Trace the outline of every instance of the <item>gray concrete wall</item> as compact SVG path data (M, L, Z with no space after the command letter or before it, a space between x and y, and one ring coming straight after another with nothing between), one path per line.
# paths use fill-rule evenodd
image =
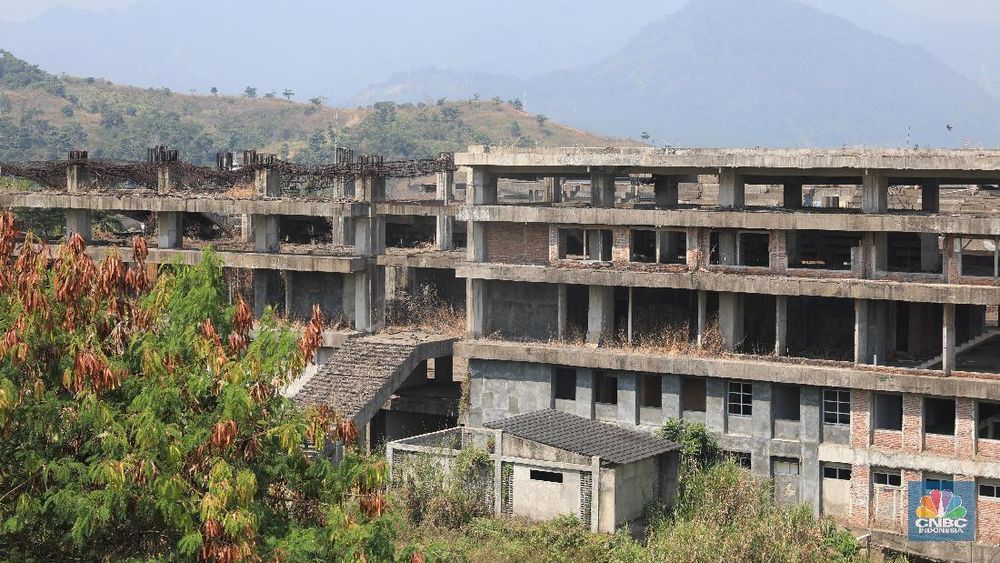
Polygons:
M470 382L470 395L469 426L477 426L519 414L550 408L552 399L552 371L550 366L535 364L469 360Z
M319 305L325 319L335 319L342 315L347 317L346 309L353 308L353 302L345 308L343 287L345 275L319 272L299 272L290 271L285 272L286 280L286 302L289 307L288 313L291 317L299 319L308 319L311 315L311 309L314 304Z
M491 281L487 283L485 315L486 325L486 334L500 333L506 338L515 340L524 339L546 341L556 336L558 329L558 289L556 285L550 284Z

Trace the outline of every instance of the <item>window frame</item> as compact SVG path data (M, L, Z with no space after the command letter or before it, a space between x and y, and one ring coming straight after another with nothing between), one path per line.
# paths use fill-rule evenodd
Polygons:
M851 391L848 389L834 388L824 388L822 396L823 424L838 426L849 426L851 423ZM831 422L828 415L832 415L836 422ZM833 393L835 398L828 398L828 393ZM832 406L837 410L828 410L828 405ZM846 394L846 401L842 400L843 394ZM846 407L846 411L841 411L841 407Z
M576 369L572 368L568 368L556 367L553 374L553 399L559 400L575 401L577 392L576 376L577 377ZM560 390L567 391L570 387L564 388L560 385L561 376L568 376L572 374L571 388L572 392L570 397L564 396L560 396ZM563 380L563 386L569 383Z
M884 469L872 469L872 484L881 486L899 488L902 486L902 476L900 471L895 471ZM879 483L878 475L885 475L886 477L884 483ZM895 485L892 481L896 481Z
M595 404L610 405L618 405L618 377L610 372L597 369L594 373L594 400ZM609 385L605 380L613 380L613 393L611 393L611 401L601 400L608 398L604 396L606 390L611 391L604 386Z
M772 476L801 476L801 460L796 458L774 457L772 460ZM779 466L790 468L794 466L794 472L783 471L779 471Z
M729 381L727 388L727 413L732 416L741 416L752 417L753 413L753 386L752 382L740 381ZM738 397L738 402L734 402L734 397ZM738 389L733 388L738 385Z

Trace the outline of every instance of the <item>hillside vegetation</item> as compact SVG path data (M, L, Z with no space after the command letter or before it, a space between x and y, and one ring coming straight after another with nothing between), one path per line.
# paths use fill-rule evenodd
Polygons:
M215 152L257 149L302 162L330 161L336 144L393 158L430 158L440 152L461 150L470 144L559 145L602 145L623 143L560 125L522 110L519 101L487 100L448 101L443 99L434 104L396 104L387 102L351 109L326 107L320 98L299 104L275 92L259 93L250 89L243 96L189 95L162 89L145 89L113 84L107 80L52 75L4 51L0 51L0 159L15 160L64 158L70 149L89 149L92 157L144 159L146 147L164 144L181 150L182 159L203 163L213 162Z

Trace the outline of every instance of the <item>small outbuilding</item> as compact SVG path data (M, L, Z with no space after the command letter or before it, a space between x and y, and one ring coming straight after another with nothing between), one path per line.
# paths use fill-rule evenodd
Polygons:
M678 473L677 444L650 434L551 410L542 410L489 423L483 428L460 427L387 443L387 454L391 472L405 456L424 455L436 458L445 466L465 448L476 447L486 451L493 463L491 474L484 476L492 493L490 500L497 514L510 515L543 521L564 514L576 515L594 531L613 532L619 525L639 519L648 504L671 505L676 497Z

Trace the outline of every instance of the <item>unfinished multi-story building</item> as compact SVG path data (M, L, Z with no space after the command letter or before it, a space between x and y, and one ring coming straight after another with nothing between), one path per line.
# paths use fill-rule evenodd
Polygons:
M0 208L66 209L66 233L81 233L96 256L128 239L90 229L108 213L131 217L150 243L150 263L194 263L204 246L214 245L232 285L262 313L267 305L290 319L305 319L316 304L330 323L321 360L287 391L302 404L328 404L365 429L369 445L464 424L480 427L547 408L635 429L653 431L672 417L706 424L736 460L758 475L773 478L779 499L806 504L858 530L871 530L875 542L939 557L987 559L1000 541L1000 289L999 150L542 149L472 148L425 169L407 163L406 181L392 178L385 166L344 153L338 167L305 167L247 153L248 185L211 185L223 176L177 164L172 151L155 150L141 167L94 162L77 152L47 176L27 165L19 170L42 186L0 191ZM976 482L976 545L906 542L908 485L912 480L943 486L955 480ZM437 303L466 313L465 329L413 331L410 308L396 309L399 295L415 294L433 287ZM222 154L218 170L234 168Z
M772 477L780 499L804 503L857 529L872 530L877 542L938 556L985 558L1000 541L1000 342L997 321L1000 218L992 202L1000 175L1000 152L979 150L567 149L472 148L455 159L468 173L467 204L459 217L468 221L468 255L457 274L467 280L467 339L457 345L458 354L468 359L470 391L469 425L475 426L534 410L553 409L626 426L655 429L671 417L700 422L719 435L725 448L756 475ZM908 483L915 480L946 487L954 480L977 481L977 544L906 544Z

